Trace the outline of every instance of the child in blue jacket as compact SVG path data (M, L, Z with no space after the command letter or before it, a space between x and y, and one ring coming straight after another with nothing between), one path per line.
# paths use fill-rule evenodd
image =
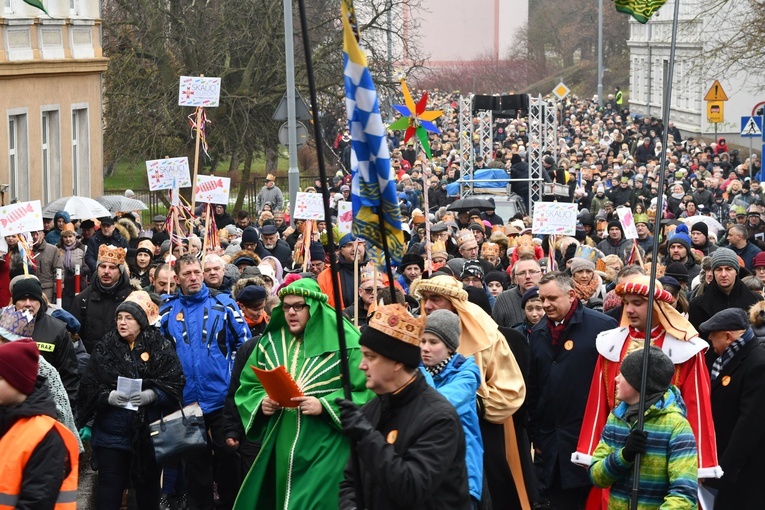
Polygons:
M483 446L476 406L476 394L481 382L480 371L472 356L466 357L456 352L458 347L461 330L459 316L449 310L434 310L427 318L427 323L421 340L422 370L430 384L435 388L456 408L464 430L466 445L466 461L470 493L476 508L481 499L483 483Z

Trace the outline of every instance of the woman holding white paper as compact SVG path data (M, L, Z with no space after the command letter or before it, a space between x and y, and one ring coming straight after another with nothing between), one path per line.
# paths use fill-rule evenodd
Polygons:
M168 414L179 407L185 381L181 365L172 343L163 337L153 326L158 320L158 307L146 291L134 291L116 309L116 330L110 332L95 346L80 384L80 436L85 440L90 439L99 471L96 506L100 510L119 510L124 490L129 487L135 487L138 507L142 509L158 510L160 494L160 467L156 463L148 425L159 417L161 409Z

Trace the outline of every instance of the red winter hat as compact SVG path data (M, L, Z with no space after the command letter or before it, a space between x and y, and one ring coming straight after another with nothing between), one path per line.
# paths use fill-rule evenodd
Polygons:
M31 340L18 340L20 341L11 342L0 346L0 378L4 379L12 386L22 393L28 396L33 392L38 373L39 361L39 352L36 343Z

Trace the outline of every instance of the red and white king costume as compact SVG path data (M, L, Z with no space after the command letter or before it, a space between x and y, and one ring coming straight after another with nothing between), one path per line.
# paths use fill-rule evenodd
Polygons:
M710 378L705 362L704 353L709 347L693 327L672 305L673 299L671 294L662 288L660 283L656 282L654 302L653 329L651 335L651 344L660 348L675 363L675 375L672 383L679 388L687 409L687 418L697 439L699 478L718 478L722 476L722 470L718 464L715 435L710 396ZM596 345L599 355L592 381L587 405L576 452L572 454L571 462L588 467L600 438L610 412L620 402L615 402L615 379L620 371L621 362L626 355L643 347L646 333L629 326L626 317L622 315L622 327L603 332L596 338ZM617 295L634 294L648 298L649 288L649 277L640 275L631 278L629 282L617 285L616 290Z

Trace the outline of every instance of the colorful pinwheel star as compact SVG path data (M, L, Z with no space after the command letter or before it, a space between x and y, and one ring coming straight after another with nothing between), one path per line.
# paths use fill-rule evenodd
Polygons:
M426 111L428 95L426 91L415 105L405 81L402 78L401 83L406 105L393 105L393 107L403 116L389 126L389 130L405 130L404 143L408 142L412 137L416 135L420 142L428 158L432 158L427 132L432 132L437 134L441 133L438 127L432 122L443 114L443 111L437 110Z

